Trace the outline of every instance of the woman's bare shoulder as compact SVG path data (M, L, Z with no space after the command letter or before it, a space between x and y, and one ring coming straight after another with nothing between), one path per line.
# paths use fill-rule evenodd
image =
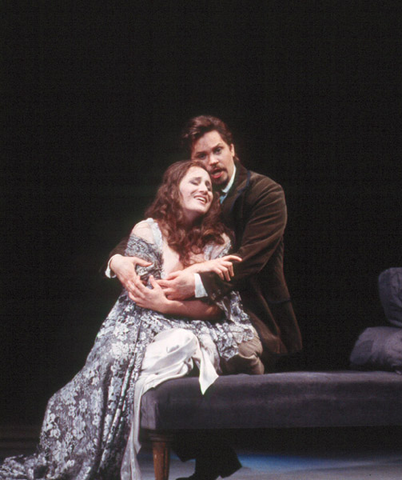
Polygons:
M153 232L152 227L149 221L149 219L145 220L143 220L136 224L134 226L131 233L145 240L150 243L155 243L154 235Z

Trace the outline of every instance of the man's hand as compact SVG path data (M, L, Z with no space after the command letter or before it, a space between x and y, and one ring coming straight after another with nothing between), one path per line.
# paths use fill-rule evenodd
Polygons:
M194 297L195 293L195 286L194 271L180 270L170 274L164 279L158 280L157 282L162 288L166 297L171 300L183 300Z
M138 306L156 311L162 313L169 313L169 305L171 302L166 298L162 289L158 284L152 275L151 275L149 279L152 288L148 288L141 284L137 287L134 288L135 292L129 295L130 297Z
M115 254L112 258L110 262L110 268L115 274L124 288L128 291L129 295L134 293L136 286L142 285L141 278L137 274L135 269L136 265L138 265L146 267L151 265L151 263L140 258L136 257L126 257L119 254Z
M194 264L186 269L187 271L191 271L194 273L209 272L213 272L217 274L222 280L230 281L234 275L233 262L240 262L242 261L241 257L234 255L228 255L226 256Z

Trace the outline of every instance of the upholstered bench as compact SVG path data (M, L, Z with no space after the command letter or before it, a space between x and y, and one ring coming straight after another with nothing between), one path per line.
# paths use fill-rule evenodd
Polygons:
M197 377L191 377L169 381L147 392L142 398L141 415L141 428L147 432L152 442L156 480L167 480L169 473L169 445L174 435L186 431L210 431L224 429L256 429L267 428L382 426L402 426L402 376L392 372L328 371L330 372L298 372L269 374L257 376L237 375L220 377L202 397Z

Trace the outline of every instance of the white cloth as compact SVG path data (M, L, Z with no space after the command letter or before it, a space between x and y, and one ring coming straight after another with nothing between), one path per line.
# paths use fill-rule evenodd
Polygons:
M117 255L113 255L109 260L107 264L107 266L105 272L105 276L111 279L114 278L116 278L116 276L112 270L111 270L110 266L112 259Z
M137 460L137 455L141 447L139 440L140 412L140 407L142 395L151 388L153 388L167 380L182 377L189 373L194 367L194 362L199 369L199 381L202 395L216 379L218 375L213 364L214 353L201 346L197 337L190 331L178 328L164 331L156 335L154 341L147 348L143 362L140 376L136 383L134 403L130 433L121 468L121 480L141 480L141 474Z
M206 297L208 296L205 288L202 282L200 275L197 273L194 274L195 284L195 298L201 298Z

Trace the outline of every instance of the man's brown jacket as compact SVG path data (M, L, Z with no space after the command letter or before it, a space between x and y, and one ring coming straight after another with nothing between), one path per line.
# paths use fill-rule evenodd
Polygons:
M287 212L283 188L270 178L248 170L236 161L236 174L234 183L222 205L223 222L235 233L233 253L239 255L244 261L235 264L235 277L229 282L221 280L215 273L201 273L201 279L211 300L218 300L233 289L239 291L244 305L250 316L263 344L264 349L263 360L268 371L273 359L278 355L298 352L302 347L301 336L290 298L283 270L284 243L283 237L287 219Z

